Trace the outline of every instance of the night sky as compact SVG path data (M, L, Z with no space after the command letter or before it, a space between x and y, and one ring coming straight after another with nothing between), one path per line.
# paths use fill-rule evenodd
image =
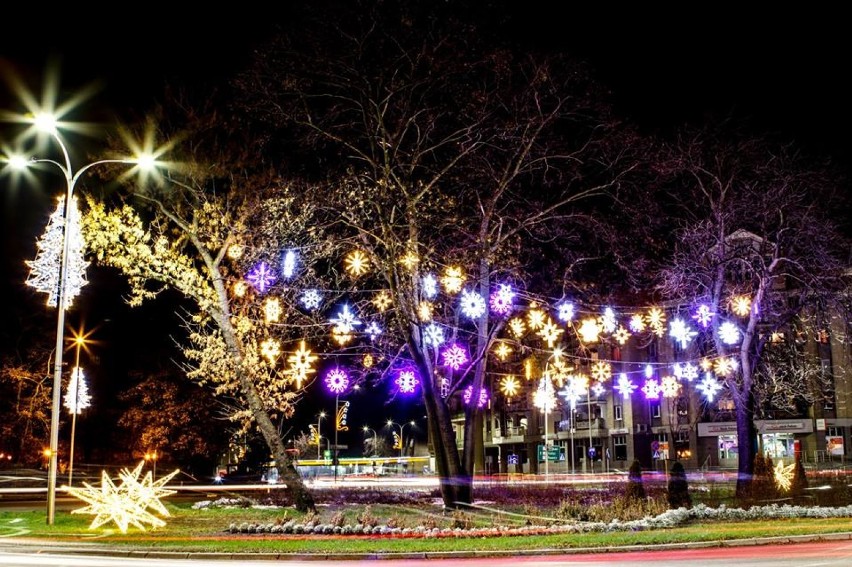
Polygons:
M684 122L729 115L762 131L777 133L809 152L831 157L848 172L852 159L849 80L850 62L847 21L838 11L747 14L708 4L715 12L682 8L646 12L603 7L569 12L552 8L563 2L515 2L495 31L525 49L565 50L589 62L601 81L611 89L619 113L649 132L664 132ZM38 23L22 6L5 13L0 26L0 61L23 77L36 90L49 63L58 61L62 85L72 91L95 81L102 87L86 106L100 117L139 115L160 97L167 82L209 86L229 76L247 61L254 46L278 27L292 26L290 4L282 1L274 8L242 2L221 10L205 6L200 13L128 13L124 6L120 17L80 13L67 8ZM41 299L23 289L24 260L34 257L34 239L41 232L50 204L43 199L6 186L5 178L0 179L3 226L3 293L21 303L3 307L2 352L15 348L22 311L40 309ZM172 309L150 306L131 312L114 296L88 298L88 319L102 325L102 333L115 343L136 341L129 325L162 329L123 354L155 353L168 358L170 334L178 323ZM380 416L404 420L422 416L422 410L392 405L368 424L378 429ZM300 423L311 420L317 409L306 404L298 413ZM0 89L0 108L10 108L13 100L7 88ZM363 417L358 415L351 423L359 438ZM0 124L0 142L10 139L8 128ZM34 299L39 307L27 306Z

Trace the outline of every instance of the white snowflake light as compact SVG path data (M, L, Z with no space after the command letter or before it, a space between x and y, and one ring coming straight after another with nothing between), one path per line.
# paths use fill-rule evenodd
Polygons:
M591 374L594 379L599 382L603 382L609 380L612 374L611 364L603 361L598 361L592 366L591 370Z
M591 392L595 394L595 396L599 397L603 395L606 390L605 389L605 388L601 382L595 382L591 388Z
M608 307L604 310L604 312L600 320L600 325L604 332L608 333L612 333L616 329L617 323L616 317L615 313L612 308Z
M376 322L372 320L367 326L364 331L369 337L373 342L381 335L383 331L380 325Z
M414 393L419 382L415 375L414 371L410 370L403 370L399 372L395 382L398 387L400 392L406 394L410 394Z
M355 314L351 312L348 304L344 304L336 317L329 320L330 322L335 324L336 328L343 333L351 333L355 327L361 325L361 321L356 318Z
M726 321L719 326L718 333L719 337L722 342L729 345L736 344L740 339L740 332L737 326L729 321Z
M549 348L553 348L554 343L558 340L560 335L564 333L564 330L560 328L554 323L549 320L541 329L538 333L547 344Z
M296 264L296 254L294 250L288 250L283 254L282 267L282 274L283 278L288 279L292 278L295 272Z
M434 323L431 323L425 327L423 331L423 339L425 344L433 347L437 347L444 343L444 333L441 327Z
M643 384L642 390L646 397L646 399L658 399L661 391L661 387L659 383L656 379L651 378L646 380L644 386Z
M67 389L63 406L72 414L79 414L91 405L91 398L82 368L74 367L72 371L70 380Z
M674 398L680 393L681 385L675 376L666 376L661 379L660 390L664 398Z
M462 313L469 318L475 320L480 318L485 312L485 302L481 295L474 291L463 290L461 299L460 301Z
M635 314L631 316L629 323L630 330L636 333L640 333L644 331L646 327L644 319L641 314Z
M684 320L677 316L670 324L670 328L669 335L679 343L682 349L686 349L693 337L697 335L697 332L689 328Z
M54 212L50 216L45 231L36 243L38 251L34 260L25 262L31 268L26 283L40 292L48 294L47 305L57 307L61 258L63 246L63 235L65 199L61 197ZM76 198L72 198L68 221L68 249L64 299L66 308L70 307L86 282L86 269L89 263L84 260L85 246L80 224L80 216Z
M624 345L627 341L631 335L627 329L620 324L614 333L613 332L613 337L616 342L620 345Z
M309 289L304 292L301 296L300 301L304 307L310 311L312 311L318 308L320 304L322 299L321 295L318 291L313 289Z
M598 342L601 329L596 320L592 318L587 318L582 323L580 327L577 331L580 336L581 341L585 343L591 343Z
M614 389L621 394L623 399L629 399L633 393L638 387L627 375L626 373L620 373L617 383L614 385Z
M711 311L707 305L703 304L698 307L695 313L692 317L696 322L706 329L715 313Z
M569 302L565 302L558 305L557 310L557 316L560 321L564 322L568 322L572 321L575 315L575 307L573 303Z
M487 391L483 388L479 389L479 394L476 407L481 408L485 406L488 401L488 395ZM473 386L469 385L463 393L463 400L466 405L470 405L471 401L473 397Z
M690 382L698 378L699 373L699 369L696 365L686 362L681 368L681 378Z
M541 380L537 389L534 395L533 402L534 406L536 407L544 413L547 414L554 410L556 405L557 401L552 382L549 376L545 375Z
M438 282L434 275L430 273L427 274L422 277L422 288L423 294L426 299L433 300L437 296L438 290Z
M696 385L696 389L702 392L705 398L708 402L712 402L717 392L722 389L721 384L709 373L705 375L704 379Z

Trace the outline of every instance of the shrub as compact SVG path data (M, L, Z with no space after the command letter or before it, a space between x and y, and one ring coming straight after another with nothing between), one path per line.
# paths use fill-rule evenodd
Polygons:
M677 461L672 466L669 475L667 500L670 508L679 508L681 507L690 508L692 504L688 489L688 484L685 471L683 465Z
M642 480L641 465L638 460L634 460L629 469L628 476L628 481L625 496L628 500L644 500L646 496Z
M777 498L777 491L775 483L773 466L771 458L760 453L755 455L753 467L753 476L751 481L750 494L750 498L755 501L771 500Z
M803 464L801 458L797 458L795 464L793 476L790 489L791 494L796 497L800 497L808 486L808 482Z
M470 529L473 525L473 521L470 515L461 510L454 510L452 514L452 527L458 529Z
M357 516L357 520L359 524L366 526L373 527L378 524L378 518L374 515L373 515L371 507L368 504L364 509L362 513Z
M329 522L330 525L337 527L342 527L345 523L345 517L344 512L338 510L332 517Z

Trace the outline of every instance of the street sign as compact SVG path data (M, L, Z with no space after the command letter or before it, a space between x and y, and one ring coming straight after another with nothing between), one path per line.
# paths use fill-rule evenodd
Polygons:
M547 452L547 462L559 462L561 459L561 448L558 446L549 445ZM538 445L537 450L538 462L544 462L545 459L544 454L544 445Z
M508 454L508 464L511 465L517 465L519 462L519 456L516 454L512 453Z

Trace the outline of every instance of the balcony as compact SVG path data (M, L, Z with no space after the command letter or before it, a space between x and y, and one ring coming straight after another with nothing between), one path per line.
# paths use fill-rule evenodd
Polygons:
M492 442L496 444L523 443L527 428L519 426L511 426L506 428L493 430L492 435Z

